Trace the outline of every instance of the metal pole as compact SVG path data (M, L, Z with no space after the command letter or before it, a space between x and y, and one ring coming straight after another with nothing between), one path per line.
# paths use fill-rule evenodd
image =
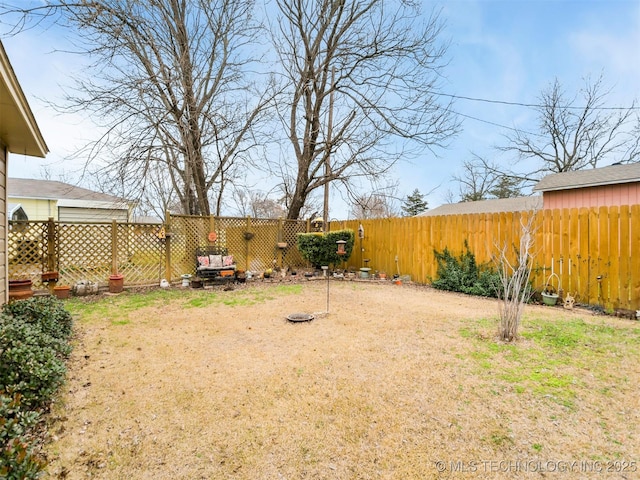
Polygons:
M327 303L326 314L330 313L329 312L329 278L328 266L321 266L323 273L326 277L327 281L327 300L326 298Z

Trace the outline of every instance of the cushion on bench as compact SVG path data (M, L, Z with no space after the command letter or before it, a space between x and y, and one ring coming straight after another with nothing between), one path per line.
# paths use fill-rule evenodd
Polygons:
M235 275L236 267L233 255L228 255L226 249L211 247L205 248L198 248L196 252L196 274L208 277L216 277L220 276L225 277Z

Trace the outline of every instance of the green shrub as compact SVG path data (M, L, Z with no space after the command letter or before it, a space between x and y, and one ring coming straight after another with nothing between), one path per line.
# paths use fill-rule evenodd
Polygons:
M40 419L38 413L21 409L21 394L9 394L5 392L0 392L0 478L7 479L34 479L39 478L45 465L43 461L35 455L32 438L31 431Z
M351 230L340 230L326 233L312 233L298 234L297 241L297 246L302 256L316 268L323 266L335 265L348 260L352 253L354 244L354 232ZM347 242L345 245L345 254L341 256L337 254L337 240L343 240Z
M446 247L441 253L434 249L434 253L437 263L437 277L432 283L433 287L443 290L459 292L473 295L493 297L497 297L500 280L498 273L488 265L478 265L476 261L475 256L470 250L467 241L464 242L465 251L458 257L454 256Z
M64 360L72 350L68 340L72 332L72 316L65 310L62 302L52 297L36 297L4 305L0 314L0 384L4 390L0 390L0 479L35 479L40 477L46 464L34 452L35 438L34 427L39 421L38 410L47 408L54 394L63 382L66 371Z
M71 315L64 307L64 303L53 297L33 297L27 300L8 303L3 306L3 313L15 318L31 324L37 324L42 331L57 339L66 339L72 334L72 319Z
M62 384L66 370L62 356L69 353L70 347L62 340L56 339L39 329L37 325L26 322L20 319L3 316L0 320L0 384L22 395L22 403L28 407L37 408L42 407L48 403L58 387Z

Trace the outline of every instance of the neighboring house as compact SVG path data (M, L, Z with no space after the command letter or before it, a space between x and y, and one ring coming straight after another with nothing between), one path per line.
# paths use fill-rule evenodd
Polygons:
M7 179L9 153L37 157L45 157L48 152L48 148L44 140L23 92L17 79L3 46L0 41L0 256L0 303L5 303L8 299L7 239L8 221Z
M20 205L30 221L41 221L51 218L63 222L108 222L114 219L119 222L128 222L133 204L122 198L93 191L57 181L13 178L8 178L8 197L9 201Z
M435 208L425 211L417 216L429 216L450 215L471 214L490 213L511 212L537 210L542 208L542 196L530 196L528 197L520 197L501 199L490 199L486 200L445 204Z
M541 192L542 196L521 197L446 204L423 212L419 216L429 216L467 214L509 212L543 209L554 209L630 205L640 204L640 162L630 164L615 164L608 167L551 174L546 176L533 188L533 192Z
M164 223L162 219L158 217L154 216L142 215L137 215L139 216L134 216L133 221L133 223L159 224L160 224Z
M7 216L8 220L19 221L27 221L28 217L26 213L20 204L12 203L8 203L7 212Z
M631 164L617 164L600 168L559 173L548 175L537 183L533 190L542 193L544 201L544 209L554 209L630 205L640 204L640 162Z

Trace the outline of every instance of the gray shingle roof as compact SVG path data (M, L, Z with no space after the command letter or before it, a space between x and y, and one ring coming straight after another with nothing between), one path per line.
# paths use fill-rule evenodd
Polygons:
M21 198L50 199L58 200L62 199L111 202L127 202L124 199L114 196L93 191L61 182L57 181L34 179L7 178L7 193L8 197Z
M625 183L640 182L640 163L613 165L600 168L567 172L552 174L548 175L541 179L533 189L535 191L546 191L563 190L607 185Z
M501 199L492 199L480 201L454 203L452 204L445 204L422 213L418 216L429 216L448 215L469 214L488 213L511 212L542 209L542 196L529 196L527 197L520 197Z

